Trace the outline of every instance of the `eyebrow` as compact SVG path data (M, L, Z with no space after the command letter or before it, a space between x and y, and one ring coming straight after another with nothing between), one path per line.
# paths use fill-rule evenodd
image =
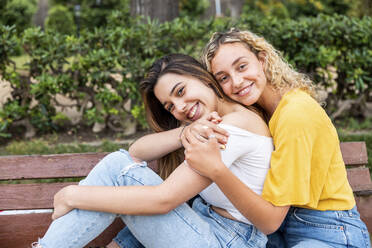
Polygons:
M169 96L171 96L176 88L178 88L176 87L182 83L183 82L179 82L175 84L171 90ZM165 101L162 105L165 107L166 106L166 102Z
M244 56L242 56L238 57L236 60L235 59L231 65L233 66L239 62L243 57L244 59ZM215 77L223 73L223 71L221 71L215 74L214 75Z

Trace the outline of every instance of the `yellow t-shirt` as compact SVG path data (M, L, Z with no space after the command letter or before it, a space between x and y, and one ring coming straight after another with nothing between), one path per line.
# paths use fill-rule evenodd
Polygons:
M290 205L305 208L320 210L348 210L355 206L355 201L352 190L347 179L346 169L341 154L338 136L336 130L328 116L318 103L309 95L303 91L296 89L286 93L282 98L269 123L270 131L273 137L275 149L271 159L271 167L267 175L262 194L263 198L277 206Z

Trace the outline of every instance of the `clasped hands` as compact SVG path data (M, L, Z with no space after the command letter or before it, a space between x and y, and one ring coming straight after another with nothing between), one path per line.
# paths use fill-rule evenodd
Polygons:
M217 125L223 120L216 112L212 112L207 117L198 120L185 127L182 132L180 138L185 150L185 160L189 166L200 174L213 180L214 175L223 165L221 158L221 150L225 149L229 133Z

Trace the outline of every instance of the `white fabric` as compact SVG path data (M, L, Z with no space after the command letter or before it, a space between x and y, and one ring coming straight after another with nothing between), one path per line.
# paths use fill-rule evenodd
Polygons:
M227 124L219 124L219 126L230 133L226 147L226 149L221 151L222 160L227 167L244 183L257 194L261 195L265 178L270 166L270 162L271 154L274 148L272 138L255 134L243 129ZM232 204L215 183L213 183L199 194L207 202L212 205L226 210L235 218L240 221L251 224Z

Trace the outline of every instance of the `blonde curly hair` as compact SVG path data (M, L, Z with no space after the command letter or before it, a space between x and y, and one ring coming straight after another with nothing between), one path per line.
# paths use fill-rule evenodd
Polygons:
M265 63L264 72L268 82L277 90L283 93L284 90L293 89L297 88L309 93L314 99L318 100L317 88L310 78L304 74L295 71L289 63L282 57L281 53L277 50L263 38L249 31L241 31L234 28L227 32L218 32L214 33L204 49L202 57L202 61L207 70L211 72L211 61L222 44L239 42L245 45L257 56L261 51L265 56Z

